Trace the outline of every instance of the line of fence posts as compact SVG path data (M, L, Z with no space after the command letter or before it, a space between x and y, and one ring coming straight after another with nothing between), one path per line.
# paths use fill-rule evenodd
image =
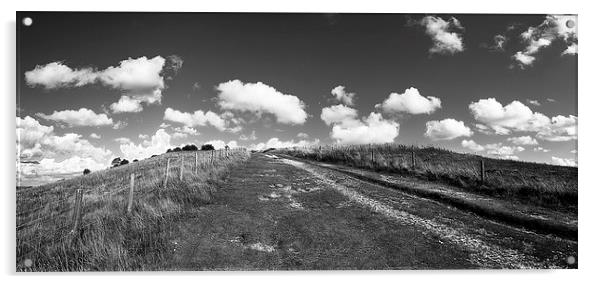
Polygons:
M73 225L70 233L75 234L80 226L81 226L82 214L83 192L83 188L80 186L75 193L73 209L72 221ZM135 181L136 177L135 173L130 173L130 183L126 211L128 214L132 212L135 186ZM165 173L165 177L163 185L164 189L166 187L168 182L170 169L170 158L167 159ZM182 154L181 159L180 176L180 180L182 180L184 171L184 157ZM198 153L195 153L195 174L198 173ZM214 150L210 152L212 152L211 159L213 161Z

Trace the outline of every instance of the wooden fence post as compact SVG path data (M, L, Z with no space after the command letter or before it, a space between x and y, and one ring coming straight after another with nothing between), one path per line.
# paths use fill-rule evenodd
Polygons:
M134 189L135 181L135 175L133 172L130 176L130 187L128 199L127 209L127 213L131 213L132 206L133 202Z
M214 150L211 150L211 154L210 163L213 164L214 152Z
M373 166L375 162L374 157L374 148L373 150L372 146L370 146L371 152L371 159Z
M163 187L166 188L168 180L169 174L170 163L170 159L168 157L167 162L167 164L165 174L165 178L164 182Z
M485 180L485 164L483 159L481 159L480 164L480 176L481 184L484 184Z
M181 155L181 161L180 174L179 179L181 182L183 178L184 166L184 155Z
M198 173L198 152L195 152L195 168L194 166L195 171L195 175L199 174Z
M76 233L81 220L81 208L82 204L83 192L82 188L78 188L76 192L75 199L74 209L73 214L73 227L71 233Z
M411 155L412 169L415 169L416 165L415 152L413 151L412 150Z

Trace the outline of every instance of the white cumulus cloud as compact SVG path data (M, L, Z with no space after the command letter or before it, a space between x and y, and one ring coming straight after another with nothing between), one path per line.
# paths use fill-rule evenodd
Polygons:
M239 147L237 142L238 141L232 140L227 143L226 143L222 140L211 140L206 142L202 144L204 145L209 144L213 146L216 150L220 149L224 149L226 145L231 149Z
M461 143L462 147L466 148L474 152L479 152L484 150L485 148L481 145L477 143L473 140L463 140Z
M395 93L391 93L387 99L381 104L376 105L376 107L381 107L386 113L396 113L401 112L413 114L431 114L441 107L441 101L439 98L431 96L426 97L422 96L416 88L411 87L401 94Z
M519 137L511 137L506 140L516 145L538 145L538 141L530 136L521 136Z
M244 83L239 80L232 80L219 84L216 88L218 92L218 104L222 109L239 111L244 112L251 112L260 115L265 113L274 115L277 122L285 124L304 124L308 116L304 109L305 105L299 98L293 95L284 94L272 87L261 82L253 83Z
M381 143L392 143L399 133L399 124L395 121L384 119L380 113L372 112L369 116L361 119L354 118L345 120L334 124L330 135L337 143L346 144L358 144Z
M140 144L136 144L130 141L130 142L120 145L119 147L124 157L121 157L129 160L138 159L144 159L152 156L160 154L165 153L167 149L171 148L171 137L164 129L160 129L155 132L155 134L151 137L150 141L146 140Z
M433 140L449 140L464 136L467 137L471 136L473 133L469 127L465 126L463 121L458 121L454 119L449 118L439 121L428 121L426 124L426 131L424 135L429 138Z
M70 126L105 126L113 124L113 120L105 114L97 114L93 111L89 109L85 108L81 108L78 110L71 110L55 111L50 115L39 113L36 115L44 119L66 124Z
M481 131L486 133L488 128L497 134L507 135L514 131L525 132L535 132L537 138L549 141L568 141L577 139L577 117L572 115L566 116L558 115L551 118L543 114L537 112L533 112L530 108L518 101L514 101L505 106L500 103L494 98L482 99L477 102L472 102L468 107L476 120L483 124L479 127Z
M331 90L331 94L339 101L348 106L353 106L354 102L355 93L349 93L345 91L345 87L340 85Z
M63 135L56 135L52 126L47 126L41 125L37 120L27 115L25 118L16 117L17 176L18 182L24 185L34 185L54 181L58 179L82 173L84 168L97 169L106 167L110 161L108 160L112 154L110 150L92 145L88 140L82 138L82 135L74 133L67 133ZM37 164L29 163L21 163L27 161L37 161Z
M270 148L283 148L300 147L313 146L319 144L319 138L312 141L308 140L301 140L296 142L293 140L285 141L281 141L278 137L273 137L266 142L252 145L248 148L255 150L262 150Z
M202 110L198 110L193 113L183 112L169 108L167 108L164 113L164 120L172 122L180 123L188 127L193 127L210 125L223 132L226 128L226 121L218 115L211 111L203 112Z
M577 167L577 161L574 159L566 158L552 157L552 164L563 166Z
M142 103L149 104L161 104L162 92L165 87L165 83L162 74L166 62L165 58L158 56L151 58L143 56L135 59L131 58L120 61L118 66L110 66L103 70L96 70L91 68L73 69L65 65L61 62L52 62L45 65L38 65L32 70L25 72L25 78L28 85L33 86L41 86L45 88L50 89L73 87L80 87L91 84L98 83L124 92L118 102L112 104L111 108L115 113L126 112L140 112L142 109ZM175 67L171 64L168 71Z
M335 123L342 123L346 121L353 121L357 116L357 110L341 104L332 106L323 108L321 114L321 118L327 125L331 125Z

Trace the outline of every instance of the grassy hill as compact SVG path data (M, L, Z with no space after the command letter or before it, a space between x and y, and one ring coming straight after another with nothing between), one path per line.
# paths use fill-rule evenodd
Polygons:
M231 167L247 159L249 155L244 149L227 151L196 151L174 152L67 180L35 187L17 188L17 271L130 270L144 270L151 269L162 262L172 226L176 226L192 212L204 204L211 202L216 183L227 176ZM81 221L74 231L74 202L77 189L83 191ZM134 177L133 205L130 213L126 212L132 173ZM165 180L168 159L169 164L167 184Z
M443 149L432 147L416 147L388 144L378 145L330 146L320 146L278 150L281 152L299 158L344 165L371 170L387 172L416 177L421 179L449 184L468 191L545 207L572 212L577 212L577 183L578 169L574 167L568 167L500 159L495 159L469 154L458 153ZM481 183L481 160L484 164L485 178Z

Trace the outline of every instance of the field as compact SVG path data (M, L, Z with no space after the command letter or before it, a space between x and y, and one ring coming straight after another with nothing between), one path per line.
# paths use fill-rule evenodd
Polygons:
M577 212L577 168L490 158L469 154L464 154L433 147L417 147L389 144L377 145L333 146L320 146L278 150L278 152L299 158L348 166L415 177L425 180L438 182L458 187L459 189L494 197L518 201L530 205L542 206L560 211ZM484 167L484 180L481 182L481 160Z
M249 156L246 150L237 149L228 151L195 151L173 152L121 166L42 186L17 189L17 238L16 251L18 271L70 271L93 270L156 270L159 264L164 264L164 254L167 250L171 227L176 226L197 208L210 202L218 182L226 177L232 167L246 160ZM82 190L81 216L78 221L74 212L74 202L78 188ZM127 212L130 184L134 184L131 212ZM168 159L169 163L168 180L165 184Z

